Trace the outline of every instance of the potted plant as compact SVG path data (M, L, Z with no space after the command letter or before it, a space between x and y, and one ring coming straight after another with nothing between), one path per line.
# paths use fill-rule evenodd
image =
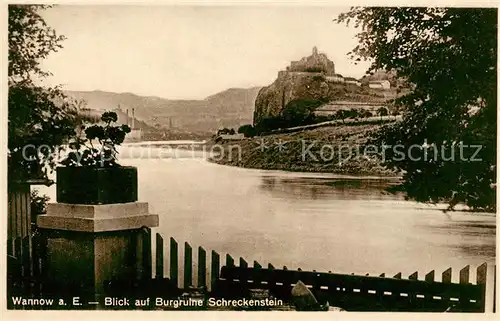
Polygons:
M85 137L78 137L69 143L70 151L67 156L61 163L65 167L58 167L56 180L57 188L57 202L75 204L107 204L133 202L137 201L137 168L128 166L122 166L117 163L117 151L116 147L124 141L126 134L130 132L129 126L125 125L115 126L111 124L118 120L115 112L104 112L101 117L101 124L95 124L84 129Z

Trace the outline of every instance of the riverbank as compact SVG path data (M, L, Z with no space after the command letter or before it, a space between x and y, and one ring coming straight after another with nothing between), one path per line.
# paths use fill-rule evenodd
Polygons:
M219 142L220 146L217 154L208 160L218 164L248 168L272 170L282 170L300 172L320 172L350 175L363 175L389 177L397 177L397 173L384 167L380 159L375 156L363 146L371 133L379 128L380 124L339 124L332 126L316 128L298 132L273 134L260 137L248 138L238 141L227 141Z

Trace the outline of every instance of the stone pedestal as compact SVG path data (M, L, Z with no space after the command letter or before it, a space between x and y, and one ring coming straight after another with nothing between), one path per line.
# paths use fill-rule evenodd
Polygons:
M132 280L139 278L142 269L141 248L142 227L158 227L159 220L158 215L148 213L148 203L139 202L101 205L86 205L55 203L48 204L47 214L39 216L37 220L38 226L46 239L46 260L44 272L52 296L66 299L67 308L78 308L78 303L88 307L93 305L101 307L104 303L105 289L104 285L106 281L127 279ZM78 297L76 307L74 297Z

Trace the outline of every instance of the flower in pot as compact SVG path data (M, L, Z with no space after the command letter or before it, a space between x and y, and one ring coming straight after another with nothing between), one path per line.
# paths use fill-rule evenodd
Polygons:
M131 131L128 125L113 125L117 120L117 114L113 112L104 112L101 117L101 124L95 124L84 129L85 137L78 137L69 143L70 151L67 156L61 163L64 167L57 167L57 202L75 204L106 204L132 202L137 201L137 168L128 166L122 166L117 163L118 152L116 147L124 141L126 134Z

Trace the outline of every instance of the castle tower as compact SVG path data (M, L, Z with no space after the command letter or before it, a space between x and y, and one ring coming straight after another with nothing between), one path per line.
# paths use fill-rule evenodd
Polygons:
M312 53L314 57L315 56L318 55L318 50L316 46L314 46L313 49Z

